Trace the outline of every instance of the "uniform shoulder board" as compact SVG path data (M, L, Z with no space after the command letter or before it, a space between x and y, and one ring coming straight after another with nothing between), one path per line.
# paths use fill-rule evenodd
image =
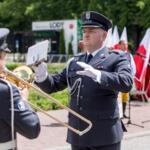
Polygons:
M122 56L126 53L125 52L119 49L112 49L114 50L110 50L109 53L114 53L119 55Z

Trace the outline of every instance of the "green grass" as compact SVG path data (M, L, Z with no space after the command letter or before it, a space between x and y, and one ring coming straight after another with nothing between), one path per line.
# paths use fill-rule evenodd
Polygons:
M65 66L65 64L63 63L55 63L51 64L48 64L48 72L52 74L55 74L61 72L62 70Z
M11 63L12 64L6 64L6 67L10 70L12 71L13 70L17 67L21 66L22 65L24 64Z
M55 103L50 99L44 97L38 94L36 91L30 90L29 96L29 100L34 104L39 107L47 111L47 110L60 109L61 107ZM63 104L63 105L68 106L68 94L67 90L62 90L64 91L57 92L50 95L52 97L56 99Z

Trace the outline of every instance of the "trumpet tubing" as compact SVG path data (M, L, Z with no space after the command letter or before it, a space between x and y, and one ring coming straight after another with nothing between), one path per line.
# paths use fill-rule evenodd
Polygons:
M30 102L28 100L28 103L36 109L40 111L47 116L53 119L59 123L66 127L75 133L81 136L82 135L88 132L92 127L92 122L84 117L82 116L78 113L66 106L61 103L60 102L60 101L52 97L43 91L38 87L32 83L30 83L17 76L16 75L16 74L6 69L4 69L3 72L7 75L6 78L8 80L11 82L18 84L18 83L23 86L20 88L25 87L31 88L33 89L39 93L41 95L49 99L58 105L62 108L66 110L70 113L72 114L84 122L88 125L87 128L81 131L72 127L66 123L65 123L53 116L49 114L42 109L36 106ZM14 82L15 81L17 82Z

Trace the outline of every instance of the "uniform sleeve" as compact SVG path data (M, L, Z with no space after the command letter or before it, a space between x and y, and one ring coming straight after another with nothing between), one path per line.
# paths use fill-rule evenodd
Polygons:
M131 72L130 62L127 59L125 55L121 55L120 57L119 55L117 59L116 57L116 61L113 67L114 67L114 71L113 72L101 71L101 83L100 85L104 88L113 90L118 91L125 92L129 92L131 90L133 82L133 78Z
M66 69L64 69L61 73L51 76L50 74L45 81L40 83L35 82L36 86L37 84L38 86L39 87L44 91L47 93L50 93L60 91L66 88L67 86L66 71Z
M39 119L37 115L26 102L23 101L21 97L18 89L14 86L12 86L13 93L14 107L14 123L15 131L16 131L22 135L30 139L35 138L39 135L40 131L40 123ZM11 125L10 118L7 120L6 118L7 123L10 125ZM11 112L11 108L9 111Z

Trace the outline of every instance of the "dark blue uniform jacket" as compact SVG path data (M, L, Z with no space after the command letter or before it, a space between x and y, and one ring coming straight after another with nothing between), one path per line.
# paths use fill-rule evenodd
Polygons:
M92 129L87 133L82 136L77 135L71 131L68 131L67 141L73 145L88 146L97 146L111 144L121 141L123 135L123 131L121 122L119 117L119 113L117 99L118 93L119 91L124 92L128 92L132 87L133 80L132 79L131 70L129 62L124 52L116 51L109 52L107 48L104 48L97 53L91 60L88 64L101 71L101 83L99 83L86 76L82 76L75 73L78 71L83 69L75 62L80 61L85 62L86 54L80 54L76 56L72 59L67 67L60 73L56 75L52 76L48 76L46 80L41 83L37 83L38 86L42 88L45 92L50 93L62 90L68 86L70 93L70 108L92 121L93 125ZM81 130L85 129L87 125L77 118L71 114L69 114L69 124L74 127Z
M23 101L17 88L17 87L11 84L12 91L13 95L14 105L14 127L15 131L14 135L16 136L16 132L17 132L26 137L32 139L32 138L36 138L39 135L40 131L40 124L39 119L37 115L26 102ZM8 85L4 80L0 79L0 143L6 142L12 140L11 131L11 102L10 89Z

